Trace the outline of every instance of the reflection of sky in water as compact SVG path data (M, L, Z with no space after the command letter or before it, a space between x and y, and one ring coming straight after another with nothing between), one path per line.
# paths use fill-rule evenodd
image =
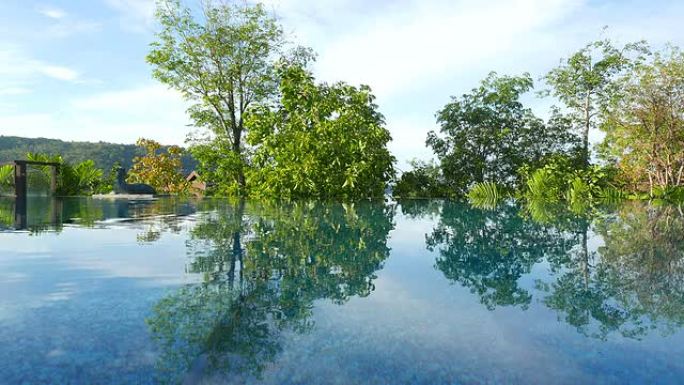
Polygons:
M684 333L678 329L667 335L656 330L633 340L612 332L603 340L584 336L543 303L543 294L535 286L536 281L553 282L550 264L542 260L518 280L518 285L533 294L528 308L500 305L489 311L471 289L449 281L434 265L438 251L428 252L424 242L439 218L408 218L398 210L386 245L392 250L372 281L375 289L368 297L353 296L347 303L335 304L324 298L314 299L311 320L315 326L304 333L284 328L279 335L280 349L272 362L266 362L260 379L238 373L215 372L205 375L201 383L338 384L367 383L373 384L500 383L549 384L610 383L680 383L684 375ZM187 273L190 231L198 220L195 216L182 220L174 233L160 227L161 237L153 242L141 241L139 236L147 227L137 224L90 229L71 226L56 234L0 233L0 379L0 383L152 383L167 377L159 371L160 347L144 320L154 316L154 307L185 285L198 285L206 276ZM201 382L201 358L190 358L193 363L188 375L170 379ZM589 248L594 251L604 244L599 235L590 235Z

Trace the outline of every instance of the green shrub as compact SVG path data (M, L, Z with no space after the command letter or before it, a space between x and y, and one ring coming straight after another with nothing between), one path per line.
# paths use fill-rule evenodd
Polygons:
M622 198L622 194L617 192L619 188L615 187L616 174L614 168L594 165L584 168L576 168L574 161L567 157L552 157L544 166L535 170L524 168L520 170L520 177L525 183L525 188L520 194L524 199L551 202L564 201L578 209L584 210L584 206L599 199L609 198L614 200Z
M503 193L497 184L492 182L481 182L472 186L469 190L467 195L470 203L474 206L479 208L494 209L503 197Z
M32 161L60 163L57 176L57 195L65 196L84 195L89 195L100 192L100 186L107 184L103 179L103 171L95 166L94 160L86 160L74 166L64 161L60 155L49 155L45 154L27 153L27 159ZM29 184L35 188L48 188L51 175L51 166L34 166L37 172L29 173Z
M12 186L14 183L14 169L13 165L3 165L5 166L0 166L0 186L5 187Z

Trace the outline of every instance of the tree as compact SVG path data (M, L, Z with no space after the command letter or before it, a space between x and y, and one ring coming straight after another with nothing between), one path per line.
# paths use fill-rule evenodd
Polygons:
M615 159L624 177L634 188L642 190L647 187L652 195L655 187L665 189L684 185L684 53L677 48L671 47L668 51L655 54L651 62L636 65L633 71L623 77L619 83L623 91L623 96L609 105L608 117L602 128L607 134L603 145L607 155Z
M449 197L451 193L443 179L440 168L432 161L428 163L417 160L410 161L412 169L403 173L400 178L393 187L392 195L397 198L421 198L444 197Z
M458 195L464 195L472 184L482 182L493 182L510 188L515 186L517 178L517 170L522 166L529 163L537 163L550 154L569 150L573 137L567 131L566 122L555 113L547 125L535 116L529 108L525 108L519 100L521 95L532 89L534 83L528 74L520 76L499 76L493 72L477 88L459 98L452 97L452 101L437 113L437 121L440 126L440 136L433 131L428 134L427 145L431 147L439 158L441 170L448 186Z
M182 165L181 158L183 151L179 146L171 146L165 151L160 151L162 146L157 142L152 140L142 138L137 141L137 145L141 147L145 150L145 155L134 158L134 164L128 175L128 179L134 183L142 183L149 184L157 190L172 193L178 193L186 191L188 187L182 172Z
M343 83L327 84L316 84L310 72L297 65L282 65L279 70L281 99L275 106L261 105L253 110L247 123L249 130L247 142L254 147L251 167L248 174L250 193L254 195L276 197L354 198L382 196L388 181L393 177L394 158L387 149L387 144L391 139L390 133L384 126L384 118L377 110L373 94L368 86L355 87Z
M500 306L519 306L526 309L532 301L532 293L520 283L522 277L529 274L534 266L544 260L566 255L575 244L565 233L553 227L539 224L525 219L516 206L505 204L490 210L476 209L460 203L447 201L443 204L439 220L432 232L426 235L427 250L436 252L435 268L441 271L447 279L469 289L490 311Z
M341 305L356 296L368 296L374 289L375 275L391 252L386 242L393 227L393 207L382 204L343 204L291 203L283 205L249 205L243 201L227 204L223 201L212 201L213 210L201 213L188 241L188 272L203 275L203 282L184 286L160 300L147 320L153 339L160 345L157 365L160 383L179 383L191 368L204 378L250 384L275 360L283 348L283 334L290 332L305 333L313 328L312 308L315 301L326 300Z
M655 329L664 335L673 333L684 325L684 252L684 215L676 207L667 205L657 207L636 202L624 204L616 213L596 217L592 231L600 236L602 241L596 252L587 252L586 239L588 223L581 226L584 230L582 251L574 257L570 253L566 258L550 261L553 270L557 272L555 279L549 284L540 286L550 294L542 300L546 306L558 312L559 316L583 334L604 340L612 333L618 333L626 337L640 338Z
M567 59L563 60L559 66L551 70L545 77L546 82L552 89L546 92L558 98L569 109L572 120L582 139L582 156L585 166L590 164L589 131L597 126L597 116L605 110L610 101L619 96L619 88L615 81L618 76L631 66L630 54L640 54L645 52L645 44L642 42L626 44L622 49L615 48L610 40L605 39L589 43Z
M178 0L160 0L157 5L157 18L162 27L146 60L154 66L153 75L162 82L181 92L185 98L193 103L188 111L196 126L210 129L213 140L228 142L234 158L242 160L245 115L251 105L268 99L274 95L276 88L276 80L273 68L273 58L279 55L284 42L282 29L273 17L269 16L262 5L238 4L208 1L202 7L202 20L196 19L190 9L182 7ZM234 171L239 186L244 187L245 183L243 167L237 166Z

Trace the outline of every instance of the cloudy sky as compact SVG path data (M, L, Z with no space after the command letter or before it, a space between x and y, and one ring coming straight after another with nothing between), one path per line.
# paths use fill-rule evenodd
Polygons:
M678 0L287 0L267 0L268 7L279 16L292 41L315 48L319 56L314 71L319 80L371 85L394 139L391 148L403 168L406 160L416 157L428 157L430 153L424 146L425 134L435 127L434 114L451 96L465 93L490 71L515 75L527 71L537 78L584 43L601 36L603 26L609 26L608 36L622 42L646 39L657 49L668 42L683 46L684 1ZM182 144L189 130L184 103L177 94L152 79L144 57L154 36L153 0L1 0L0 5L0 134L73 140L131 143L142 136L168 143ZM542 116L549 103L530 97L526 100Z

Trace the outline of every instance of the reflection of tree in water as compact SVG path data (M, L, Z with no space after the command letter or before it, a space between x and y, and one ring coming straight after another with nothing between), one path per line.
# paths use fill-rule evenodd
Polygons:
M142 242L150 242L158 240L163 232L172 232L176 233L182 230L181 224L187 216L197 211L197 207L205 203L170 198L166 199L131 201L124 199L59 198L32 197L27 200L24 213L25 223L21 226L17 226L16 214L19 209L14 198L0 198L0 229L15 229L28 230L31 234L38 235L45 232L61 233L65 224L88 228L105 226L109 225L108 220L113 220L117 223L144 229L138 238Z
M577 328L580 333L597 338L605 338L614 331L626 337L638 338L654 328L667 334L684 325L684 216L680 208L673 206L656 206L635 202L627 203L614 213L610 210L574 213L562 207L531 201L522 211L511 205L500 206L494 211L484 211L452 203L445 203L439 223L427 239L427 249L439 251L435 265L447 278L471 289L490 310L502 305L518 305L524 308L531 303L534 294L518 286L520 278L531 271L534 265L546 260L550 267L550 278L537 280L536 285L542 303L559 313L559 319ZM605 244L592 251L587 242L593 234L600 236Z
M14 221L14 203L13 199L4 198L0 197L0 229L9 229L13 227Z
M159 365L162 381L174 383L190 373L203 375L259 376L267 364L273 361L281 348L281 333L286 330L303 332L313 327L310 319L313 300L329 299L342 304L351 297L368 295L373 289L374 275L388 256L387 237L392 227L392 210L383 205L295 204L264 206L250 206L242 202L204 214L199 220L188 243L189 272L203 274L203 283L187 286L157 303L148 324L162 350Z
M546 260L550 267L550 278L535 282L543 304L559 313L559 319L577 328L580 333L597 338L605 338L614 331L626 337L638 338L654 328L666 333L684 325L684 216L680 208L672 206L650 206L644 203L633 202L624 205L614 214L609 212L574 213L557 206L533 203L522 211L511 205L500 206L494 211L483 211L452 203L445 203L439 223L427 239L427 248L439 251L435 266L449 279L471 289L489 309L504 305L518 305L524 308L531 303L534 294L518 286L520 278L531 271L534 265ZM592 233L600 236L605 244L593 252L587 244Z
M560 313L563 319L584 334L599 338L606 338L610 332L618 332L624 336L637 338L656 328L663 333L671 332L684 324L684 216L679 208L672 206L655 207L643 203L633 202L625 205L614 215L604 215L595 222L595 230L603 239L604 245L600 247L594 265L587 268L582 262L570 261L563 266L563 271L554 283L544 286L551 294L543 300L546 305Z
M435 199L404 199L398 201L401 212L405 216L411 219L438 219L444 201Z
M512 205L502 205L493 210L483 210L452 202L445 202L438 225L426 238L428 250L438 250L436 266L449 279L466 287L479 296L482 303L490 309L504 305L518 305L527 308L533 296L525 289L517 285L521 276L530 272L532 267L546 256L563 255L567 253L574 243L573 237L546 226L525 220L519 213L518 208Z

